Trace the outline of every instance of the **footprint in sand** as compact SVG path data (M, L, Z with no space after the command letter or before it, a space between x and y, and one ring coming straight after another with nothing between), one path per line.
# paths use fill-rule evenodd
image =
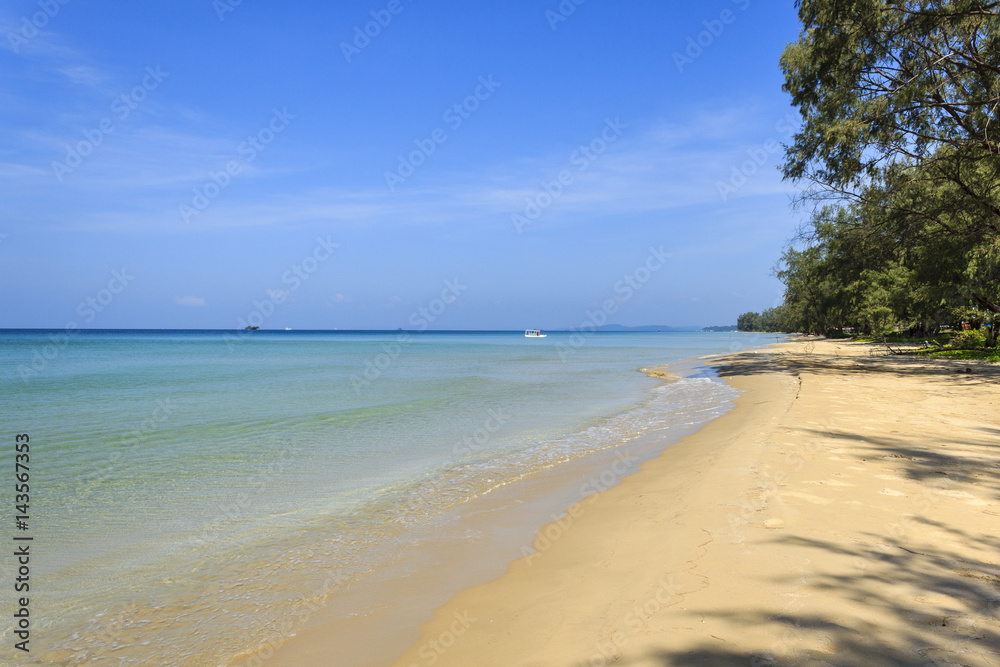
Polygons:
M840 487L851 487L855 486L855 485L838 480L834 479L830 479L826 480L810 481L807 484L818 485Z
M961 491L936 490L937 494L963 501L970 506L979 507L990 506L989 502L967 492Z
M967 499L976 498L971 494L964 491L946 490L936 490L935 492L940 495L958 499Z
M884 488L878 492L881 494L892 496L905 496L906 494L888 488Z
M793 498L803 500L815 504L824 505L833 502L831 499L819 497L811 494L791 491L783 491L779 494L785 498Z

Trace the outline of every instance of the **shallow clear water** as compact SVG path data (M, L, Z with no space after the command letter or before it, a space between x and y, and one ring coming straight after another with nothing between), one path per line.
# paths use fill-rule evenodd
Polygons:
M58 332L0 331L1 411L7 440L24 431L31 435L32 604L37 612L32 658L42 663L217 664L281 628L293 609L299 614L333 578L339 585L364 576L394 558L402 539L469 501L546 468L624 444L644 434L682 433L723 413L736 393L717 380L694 377L670 382L649 377L638 369L764 343L756 336L729 333L551 334L545 339L525 339L522 333L174 332ZM4 595L2 613L8 614L11 598Z

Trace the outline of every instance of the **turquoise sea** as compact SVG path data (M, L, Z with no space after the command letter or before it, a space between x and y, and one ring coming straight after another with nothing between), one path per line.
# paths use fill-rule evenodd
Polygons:
M407 548L457 516L471 503L547 469L621 447L645 435L670 443L727 411L737 392L692 363L672 378L652 377L639 370L774 342L748 333L552 333L544 339L526 339L521 332L404 333L398 332L0 331L0 412L11 471L15 433L31 437L31 571L32 653L18 664L225 664L241 652L291 635L288 618L304 623L332 598L390 562L405 557ZM3 485L4 525L14 535L13 479ZM0 626L5 653L14 643L10 622ZM14 577L13 559L3 559L5 590ZM0 597L4 617L12 618L13 593Z

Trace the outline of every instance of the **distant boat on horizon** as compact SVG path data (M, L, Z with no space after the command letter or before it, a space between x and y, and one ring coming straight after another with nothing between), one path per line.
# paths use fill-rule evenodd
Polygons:
M546 334L542 334L539 330L525 330L524 336L527 338L542 338L546 337Z

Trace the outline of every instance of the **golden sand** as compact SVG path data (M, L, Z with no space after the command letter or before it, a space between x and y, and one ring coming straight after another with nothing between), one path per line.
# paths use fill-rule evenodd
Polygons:
M982 364L871 356L873 345L820 340L796 342L716 360L721 375L743 393L734 411L674 445L617 486L576 507L574 521L540 552L514 562L500 579L463 591L433 614L420 639L394 665L481 666L811 664L864 665L999 665L1000 655L1000 369Z

